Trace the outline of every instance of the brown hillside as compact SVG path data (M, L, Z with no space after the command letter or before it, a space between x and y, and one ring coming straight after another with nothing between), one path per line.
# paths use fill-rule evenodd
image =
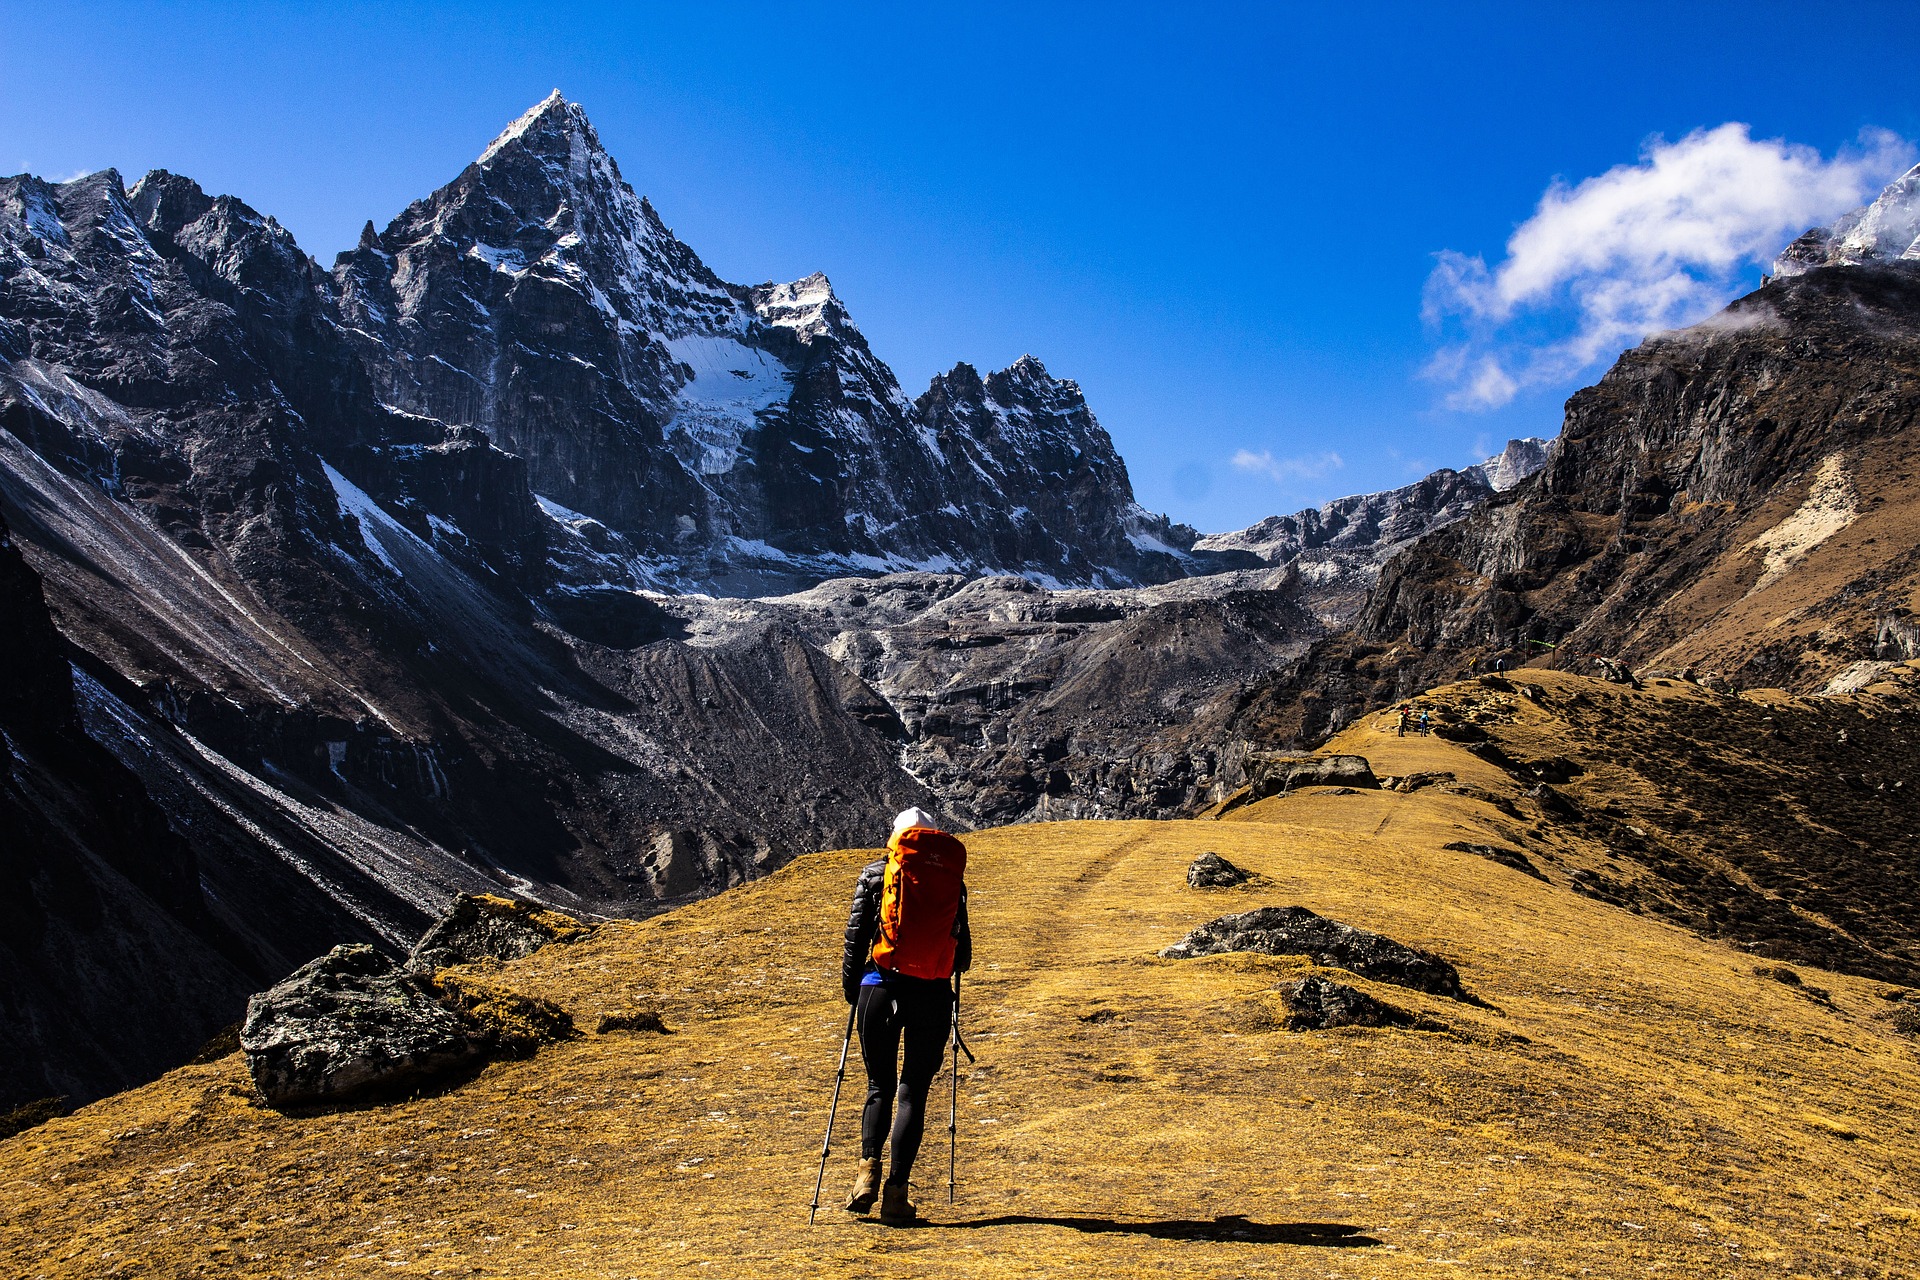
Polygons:
M1920 456L1920 274L1905 266L1822 270L1772 282L1697 327L1652 337L1623 356L1599 383L1574 395L1546 470L1457 523L1425 538L1387 567L1358 629L1372 641L1408 643L1430 655L1421 668L1430 680L1465 657L1556 642L1564 653L1715 671L1741 684L1816 690L1857 662L1920 657L1911 615L1920 607L1920 517L1911 480Z
M1376 721L1349 731L1384 774L1455 773L1409 792L1305 791L1243 808L1226 821L1036 824L970 836L979 966L966 987L977 1067L962 1073L959 1201L944 1205L945 1136L932 1133L915 1182L932 1226L895 1232L827 1207L809 1229L806 1208L844 1012L833 974L846 895L867 851L821 853L715 899L543 950L488 977L563 1004L583 1028L605 1015L657 1010L671 1034L613 1032L549 1046L438 1094L369 1109L284 1116L255 1103L239 1056L189 1068L6 1141L0 1185L0 1254L7 1276L661 1275L1523 1275L1908 1276L1920 1267L1917 995L1885 981L1765 961L1658 919L1651 854L1607 870L1635 912L1568 888L1602 844L1588 832L1529 822L1512 774L1443 740L1388 737ZM1194 926L1228 911L1293 904L1444 954L1484 1008L1336 975L1447 1030L1281 1031L1276 985L1312 968L1305 960L1234 955L1179 962L1156 955ZM1546 710L1522 693L1499 732L1513 749L1609 687L1547 676ZM1564 790L1586 809L1672 803L1634 788L1645 774L1592 768ZM1261 874L1235 891L1189 890L1183 870L1208 849ZM1628 740L1659 710L1696 715L1692 690L1651 689L1611 718ZM1496 719L1495 688L1459 685L1435 702ZM853 1115L844 1098L829 1196L851 1176ZM1449 843L1524 850L1542 880ZM1887 925L1871 955L1909 954Z
M1400 738L1392 708L1335 737L1324 750L1367 755L1377 770L1467 803L1477 823L1496 834L1493 847L1524 853L1551 880L1598 899L1662 917L1757 954L1901 982L1920 982L1920 784L1912 781L1912 763L1920 751L1920 663L1902 663L1856 695L1804 698L1764 690L1739 697L1680 680L1651 679L1642 689L1535 668L1441 687L1397 705L1428 711L1435 735ZM1292 799L1275 798L1232 816L1291 817ZM1394 800L1351 798L1356 813L1370 803L1398 813Z

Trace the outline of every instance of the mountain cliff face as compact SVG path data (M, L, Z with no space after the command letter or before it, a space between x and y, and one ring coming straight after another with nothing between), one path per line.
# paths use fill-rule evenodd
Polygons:
M1870 206L1794 241L1773 280L1701 325L1649 338L1569 402L1565 424L1539 473L1413 543L1387 563L1349 632L1327 636L1290 670L1250 692L1236 729L1256 741L1318 741L1362 711L1495 659L1590 671L1605 663L1699 679L1717 686L1843 692L1861 687L1920 651L1920 507L1910 482L1920 464L1920 268L1902 237L1920 175L1907 173Z
M648 599L623 590L553 590L548 537L571 537L534 500L526 460L496 448L482 431L390 407L333 314L331 284L268 217L161 172L127 190L112 172L58 185L18 177L0 186L0 505L23 559L44 582L46 608L83 665L74 712L94 754L65 753L53 775L85 797L100 760L152 803L154 853L187 838L216 917L238 935L222 970L191 930L54 931L44 954L8 975L81 1018L107 1056L88 1057L80 1036L34 1040L45 1052L6 1056L0 1090L98 1095L183 1052L179 1041L233 1020L244 992L344 938L397 945L417 935L450 894L507 885L580 910L640 911L759 873L801 850L862 839L895 808L938 801L899 767L896 722L876 694L789 628L762 625L693 646ZM41 972L87 974L98 990L153 994L154 1017L109 1030L112 1001L85 1001ZM75 827L70 858L114 861L119 839L104 819ZM211 974L163 998L149 974Z
M66 651L45 605L41 585L0 521L0 777L0 940L0 1060L0 1111L49 1096L91 1095L136 1084L184 1060L222 1024L215 1010L244 998L284 955L261 956L209 907L194 850L169 825L138 779L87 736L81 722ZM160 953L180 962L164 966L142 963Z

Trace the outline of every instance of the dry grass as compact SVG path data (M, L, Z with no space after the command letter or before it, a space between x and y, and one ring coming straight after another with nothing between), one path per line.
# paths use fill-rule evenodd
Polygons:
M844 1013L835 967L846 898L867 851L824 852L712 901L554 946L487 976L567 1009L576 1025L655 1010L671 1031L591 1035L493 1066L458 1089L389 1106L291 1118L254 1104L239 1057L193 1066L0 1145L0 1271L9 1277L137 1275L836 1276L1355 1276L1473 1275L1910 1276L1920 1270L1919 1057L1886 1016L1885 984L1805 968L1832 1003L1755 970L1752 957L1465 853L1442 850L1452 840L1500 842L1491 804L1431 787L1407 795L1298 793L1212 822L1027 825L969 836L978 964L965 987L977 1068L962 1071L959 1203L945 1206L945 1133L931 1133L915 1183L933 1226L894 1232L832 1208L852 1172L858 1077L849 1085L818 1227L805 1219ZM1194 925L1229 910L1294 903L1448 956L1490 1011L1347 979L1452 1030L1284 1033L1273 988L1305 962L1245 956L1166 962L1154 954ZM1497 770L1436 739L1391 739L1369 723L1335 744L1371 755L1383 774L1442 769L1489 790L1512 784ZM1183 884L1188 860L1211 849L1266 878L1243 889L1198 892Z

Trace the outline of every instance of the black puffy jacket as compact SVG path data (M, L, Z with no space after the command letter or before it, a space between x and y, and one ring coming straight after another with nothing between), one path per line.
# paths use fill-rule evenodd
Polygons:
M863 868L855 887L845 938L842 969L843 991L849 1004L858 999L860 982L866 970L878 930L879 912L884 883L886 859L882 857ZM955 958L955 972L966 972L971 966L971 940L966 894L964 888L956 921L957 943Z

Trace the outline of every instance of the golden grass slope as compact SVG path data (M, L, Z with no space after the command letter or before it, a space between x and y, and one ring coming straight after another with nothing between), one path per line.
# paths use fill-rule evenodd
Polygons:
M976 1068L961 1070L959 1201L945 1205L946 1134L932 1130L914 1181L930 1226L892 1231L833 1208L852 1174L860 1077L849 1080L819 1225L807 1227L807 1207L845 1011L835 973L847 896L868 851L816 853L763 880L644 923L611 923L487 975L567 1008L583 1028L610 1014L658 1010L671 1034L615 1033L555 1044L440 1094L368 1109L285 1117L254 1103L240 1057L192 1067L0 1143L0 1275L15 1276L1308 1276L1911 1276L1920 1271L1920 1057L1888 1019L1888 983L1805 969L1828 1001L1756 972L1751 955L1442 845L1500 839L1509 819L1489 801L1431 786L1408 794L1300 792L1212 822L1035 824L969 836L977 963L965 986ZM1227 911L1293 903L1446 955L1486 1010L1343 976L1379 998L1445 1022L1450 1031L1279 1031L1276 985L1311 968L1303 961L1236 955L1180 962L1155 955L1193 926ZM1513 791L1505 774L1439 739L1390 739L1374 722L1350 732L1385 774L1444 768L1495 796ZM1233 891L1191 891L1183 870L1204 849L1259 872L1259 881Z

